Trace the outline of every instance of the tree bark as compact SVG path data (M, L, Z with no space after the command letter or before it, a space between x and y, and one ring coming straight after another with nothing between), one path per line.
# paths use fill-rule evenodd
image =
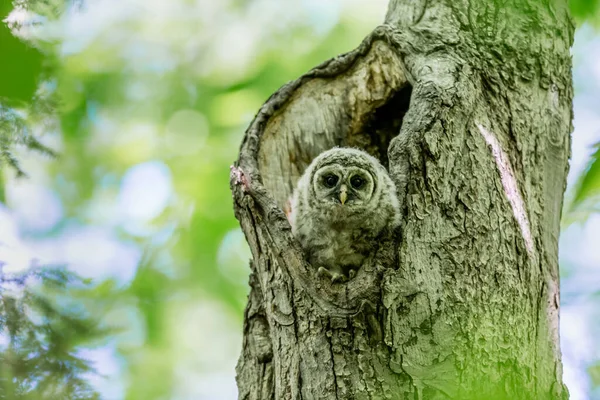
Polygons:
M571 47L574 31L565 0L391 0L385 22L374 30L356 50L328 61L280 89L264 104L245 134L238 161L232 166L231 181L235 211L252 251L250 293L245 314L243 349L237 368L239 399L567 399L569 394L563 383L558 331L559 292L558 259L559 223L568 167L572 113ZM349 283L333 284L315 274L294 238L283 210L299 176L314 157L335 145L359 147L378 157L388 167L403 205L403 223L395 241L385 246L375 266L362 268Z

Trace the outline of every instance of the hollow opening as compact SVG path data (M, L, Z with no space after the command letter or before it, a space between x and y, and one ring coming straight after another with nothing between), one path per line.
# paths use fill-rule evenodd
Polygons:
M372 110L373 111L365 116L364 123L360 130L355 134L351 134L346 138L345 143L339 143L343 146L356 147L364 150L377 158L387 169L389 164L388 153L388 148L391 141L399 132L405 115L409 108L412 89L411 85L408 85L398 90L382 105Z
M272 115L266 125L260 139L258 162L263 184L282 209L288 203L298 180L312 160L324 151L336 146L359 148L374 156L387 168L389 163L388 148L391 141L400 131L404 117L410 105L412 89L398 66L394 65L395 54L382 45L374 46L371 53L346 73L335 78L316 78L306 82L294 92L287 102Z

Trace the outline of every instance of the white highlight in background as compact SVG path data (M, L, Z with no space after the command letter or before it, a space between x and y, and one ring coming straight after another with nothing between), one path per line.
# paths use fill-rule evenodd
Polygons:
M110 228L90 227L81 227L75 226L67 229L59 236L31 243L31 247L41 258L42 263L62 264L84 278L89 278L99 281L110 278L116 279L117 283L127 285L135 275L142 253L135 243L122 241Z
M63 207L61 201L54 191L40 184L36 184L29 180L12 180L6 185L7 193L7 205L11 208L20 228L26 232L44 233L50 230L63 218Z
M132 222L147 222L159 216L167 206L172 194L172 189L171 174L167 165L159 161L151 161L132 166L125 174L121 182L121 186L118 198L118 208L122 218L127 222L128 220Z
M14 218L6 208L0 204L0 272L8 274L16 274L25 272L30 268L33 258L33 254L29 248L20 240L17 224Z

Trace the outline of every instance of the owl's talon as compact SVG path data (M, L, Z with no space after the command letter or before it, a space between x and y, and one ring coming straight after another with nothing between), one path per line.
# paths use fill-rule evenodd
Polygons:
M331 274L331 279L332 283L341 283L345 281L346 279L346 277L342 274L335 272Z
M317 275L322 277L326 277L330 279L332 283L340 283L345 281L346 277L342 274L338 272L333 272L329 270L324 267L319 267L317 271Z

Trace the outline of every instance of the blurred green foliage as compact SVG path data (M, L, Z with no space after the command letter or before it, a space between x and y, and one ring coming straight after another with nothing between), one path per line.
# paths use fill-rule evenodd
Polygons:
M0 98L5 105L21 102L28 102L32 98L37 86L42 68L42 64L43 58L41 53L35 48L14 36L6 24L0 24L0 47L2 51L2 62L0 62L0 76L7 77L11 77L11 79L4 79L0 80ZM4 20L13 8L12 0L0 0L0 20Z
M591 23L595 25L600 22L600 0L569 0L569 6L571 10L572 15L578 23L582 23L587 22Z
M51 156L55 155L51 149L43 145L31 131L31 124L44 125L47 114L53 111L51 101L39 88L39 84L45 75L44 68L49 72L48 66L52 65L51 58L44 54L40 46L36 46L14 35L12 29L17 28L19 23L15 21L0 22L0 50L1 54L0 75L0 170L3 165L7 165L17 172L20 177L26 175L14 153L14 146L21 146ZM16 4L20 4L24 7L34 10L44 10L49 17L55 17L58 10L66 4L61 0L51 1L35 0L27 2L23 1L13 2L9 0L0 0L0 21L5 21Z
M600 144L596 144L596 149L590 158L588 164L583 172L579 177L574 189L567 196L565 204L565 211L563 214L563 226L567 226L575 222L585 221L591 214L600 211ZM600 22L600 0L570 0L569 5L573 16L579 24L588 23L596 27Z
M83 343L89 343L108 334L105 330L99 328L95 317L88 314L74 305L76 288L84 283L72 274L62 269L43 268L31 270L25 273L9 275L4 272L0 278L0 330L3 334L0 350L0 398L25 400L34 399L94 399L98 397L85 378L86 374L94 373L88 361L77 354L77 347Z
M143 253L131 279L124 282L110 276L94 280L93 285L77 293L83 308L99 322L98 329L110 329L112 334L87 345L114 345L123 369L121 373L127 399L194 398L182 388L191 376L210 372L216 360L241 346L241 321L247 290L249 251L233 214L229 184L229 166L236 158L243 131L259 107L277 88L321 62L358 44L372 27L349 20L339 21L335 11L322 29L323 10L307 10L307 6L294 3L304 15L281 9L268 17L257 2L182 2L101 2L57 11L58 1L27 3L28 7L46 18L39 28L24 32L25 40L44 54L45 73L26 72L30 80L39 80L36 91L20 94L31 98L28 105L5 103L4 126L0 126L0 149L11 168L2 170L11 183L14 171L27 173L32 180L45 186L58 196L64 210L60 221L49 231L31 234L36 240L59 239L74 226L92 226L110 231L118 240L136 245ZM172 183L172 193L158 215L142 220L124 216L121 208L124 180L133 167L149 163L166 166ZM221 317L233 320L233 336L226 342L212 343L216 338L208 336L210 324L226 324ZM55 158L43 158L20 151L24 146L59 155ZM68 337L73 346L84 346L88 337L79 331ZM288 16L287 22L277 21L277 13ZM280 57L283 48L289 49L288 57ZM24 57L14 62L29 63ZM265 3L273 10L276 3ZM11 205L9 189L6 202Z
M582 213L587 216L592 212L599 211L598 207L598 203L600 199L600 144L596 144L595 149L590 159L586 168L580 176L572 194L572 198L569 204L568 213Z

